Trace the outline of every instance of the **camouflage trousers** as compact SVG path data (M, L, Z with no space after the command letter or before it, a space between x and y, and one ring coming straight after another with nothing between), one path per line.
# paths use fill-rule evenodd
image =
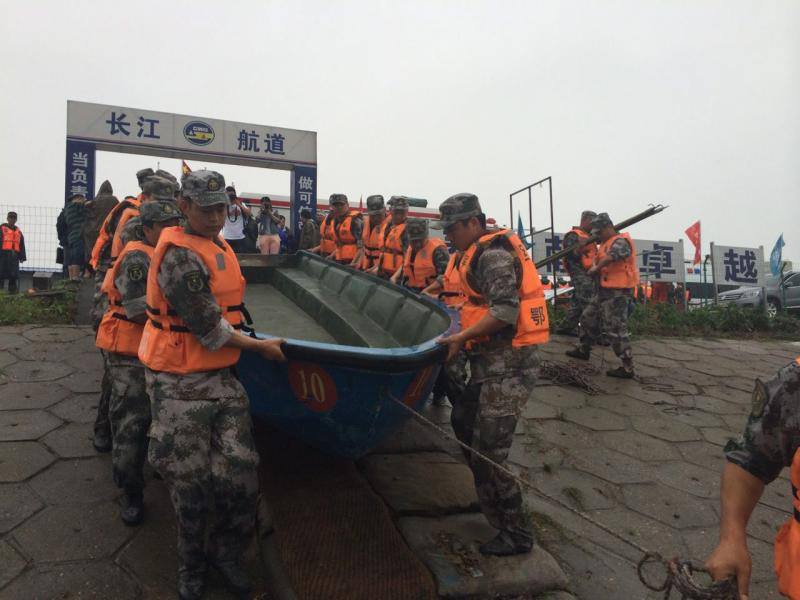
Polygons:
M113 447L112 454L113 475L115 483L128 494L140 494L144 487L143 468L147 454L148 440L147 435L151 420L149 398L146 391L144 367L136 358L108 352L108 363L111 382L111 392L108 412L111 426Z
M561 324L561 328L573 330L577 328L583 312L597 292L597 283L595 279L582 272L576 272L571 278L571 282L574 288L572 294L568 311L564 319Z
M91 315L92 326L94 331L97 332L100 322L108 307L108 297L100 291L106 274L106 270L96 270L94 274L94 280L95 290L93 296L93 302L90 317Z
M538 354L534 345L523 350L530 368L504 370L504 356L521 350L512 350L509 342L508 349L500 353L470 355L471 379L461 392L451 399L452 406L451 423L458 439L502 466L506 467L518 420L535 384L535 370L538 365ZM490 524L499 530L514 533L531 534L523 510L523 500L520 487L513 478L481 459L465 451L464 455L473 474L476 490L482 511Z
M111 439L111 426L109 416L109 408L112 390L112 385L108 362L108 353L103 350L100 350L102 357L103 355L104 371L101 383L101 392L98 402L96 418L94 425L94 432L95 436L101 436Z
M631 297L630 290L601 288L584 311L581 317L580 336L580 345L583 350L588 352L602 334L606 336L615 353L622 361L624 366L633 367L632 351L627 326Z
M152 414L148 460L162 476L169 490L177 522L180 571L203 571L209 558L216 563L239 560L254 534L258 487L257 469L258 455L255 449L247 396L241 384L235 380L235 393L231 394L231 381L221 382L221 371L201 375L209 376L194 399L183 396L171 396L164 391L182 389L181 376L154 373L146 369L147 388L151 399ZM215 508L215 521L210 532L208 554L205 547L205 537L210 506ZM176 379L175 385L167 388L157 379L163 375ZM223 394L213 399L206 391L217 389Z

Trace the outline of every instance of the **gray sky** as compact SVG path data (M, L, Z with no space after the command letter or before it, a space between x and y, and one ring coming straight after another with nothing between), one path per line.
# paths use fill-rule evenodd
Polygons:
M7 184L6 201L55 206L63 201L66 100L71 99L318 131L319 195L343 191L353 200L374 193L424 196L435 205L452 193L469 190L479 195L487 213L508 222L508 193L550 174L554 179L557 229L567 229L584 207L607 212L615 219L626 218L653 203L670 204L670 210L632 229L634 237L671 240L685 237L683 230L698 218L702 220L704 244L764 245L767 255L779 233L785 233L784 257L800 259L800 3L792 1L698 1L406 2L203 1L118 3L77 1L4 2L0 10L3 92L0 96L0 176ZM100 154L96 184L108 177L119 195L135 192L135 170L155 163L152 157ZM242 191L289 193L288 173L222 166L218 169ZM534 224L538 229L547 222L544 190L535 197ZM162 166L177 171L175 160L162 160Z

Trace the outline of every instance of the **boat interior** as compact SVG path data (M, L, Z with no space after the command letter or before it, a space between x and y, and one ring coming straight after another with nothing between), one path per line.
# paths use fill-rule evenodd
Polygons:
M442 335L450 327L450 319L446 312L432 302L419 299L415 294L379 279L330 262L305 252L293 255L280 256L240 255L239 259L247 284L245 302L254 322L253 326L258 333L298 340L372 348L400 348L420 344Z

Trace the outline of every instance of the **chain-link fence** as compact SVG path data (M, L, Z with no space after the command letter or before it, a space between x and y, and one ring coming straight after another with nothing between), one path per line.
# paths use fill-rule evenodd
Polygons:
M20 265L21 270L30 271L50 271L59 272L63 269L56 261L56 253L59 246L56 227L56 222L62 207L0 204L0 218L4 223L7 213L11 211L16 212L18 216L17 224L24 237L27 261Z

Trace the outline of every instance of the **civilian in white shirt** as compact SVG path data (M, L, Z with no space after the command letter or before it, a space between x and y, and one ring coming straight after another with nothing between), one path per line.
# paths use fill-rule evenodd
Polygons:
M227 216L221 232L222 236L231 247L236 254L243 251L242 243L245 237L244 226L245 220L251 216L251 210L237 196L234 186L228 186L225 190L230 200L230 204L227 208Z

